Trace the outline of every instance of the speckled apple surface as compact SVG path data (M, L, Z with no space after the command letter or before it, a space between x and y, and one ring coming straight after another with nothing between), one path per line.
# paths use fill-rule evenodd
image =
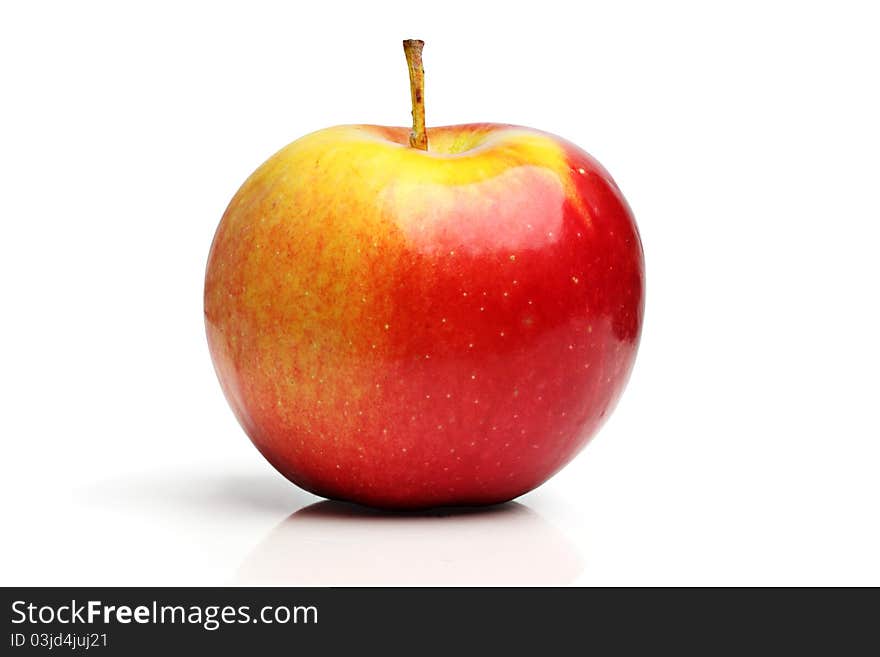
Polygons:
M640 336L644 304L643 252L634 219L616 184L596 161L574 145L544 132L496 123L429 128L429 152L408 147L408 129L344 125L310 134L276 153L247 180L229 204L215 236L207 266L204 302L209 347L222 388L241 426L268 461L294 483L322 496L393 508L486 504L509 500L541 484L579 452L613 408L630 375Z

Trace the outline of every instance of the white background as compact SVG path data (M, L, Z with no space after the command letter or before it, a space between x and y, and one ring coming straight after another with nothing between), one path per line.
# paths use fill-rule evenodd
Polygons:
M878 19L871 2L604 3L422 2L402 3L14 3L0 9L0 285L0 394L2 417L0 584L301 584L880 584L878 369L880 119ZM636 212L646 251L648 285L645 334L632 380L614 416L590 446L553 480L506 509L460 516L395 517L320 507L292 514L318 500L287 483L252 448L224 401L205 344L201 303L204 266L213 232L228 200L249 173L278 148L307 132L338 123L408 124L409 92L400 39L426 39L428 125L489 121L520 123L560 134L591 152L612 172Z

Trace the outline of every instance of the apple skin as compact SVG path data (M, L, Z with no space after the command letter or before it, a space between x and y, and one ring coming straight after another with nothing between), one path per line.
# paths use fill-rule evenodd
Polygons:
M535 488L573 459L612 411L630 375L640 338L644 306L644 267L641 241L630 208L608 173L590 155L558 137L531 129L498 124L471 124L428 129L429 152L408 147L406 127L340 126L309 134L273 155L240 187L219 224L208 259L204 301L208 343L220 384L240 424L265 458L290 481L318 495L380 507L405 509L501 503Z

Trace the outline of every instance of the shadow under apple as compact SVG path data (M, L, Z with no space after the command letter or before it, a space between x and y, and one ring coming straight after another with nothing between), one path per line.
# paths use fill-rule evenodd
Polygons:
M570 584L582 570L582 559L574 545L560 532L529 507L515 502L489 507L418 512L388 512L335 501L322 501L300 509L272 529L246 558L236 575L235 584L246 585L350 586L549 586Z

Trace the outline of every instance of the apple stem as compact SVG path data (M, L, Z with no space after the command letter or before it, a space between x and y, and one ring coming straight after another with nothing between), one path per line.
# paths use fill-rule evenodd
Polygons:
M413 127L409 137L409 142L411 147L426 151L428 150L428 142L425 123L424 88L424 70L422 60L422 50L425 42L418 40L404 40L403 45L409 71L412 108Z

